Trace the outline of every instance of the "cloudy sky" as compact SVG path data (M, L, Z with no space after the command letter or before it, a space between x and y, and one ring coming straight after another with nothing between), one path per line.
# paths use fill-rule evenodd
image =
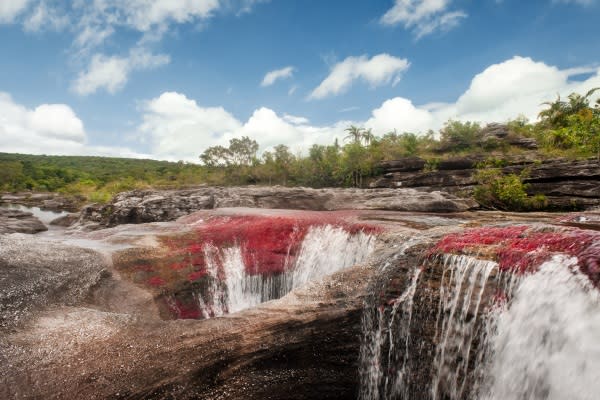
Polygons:
M105 155L195 161L205 148L245 135L258 140L262 150L282 142L298 153L314 143L330 144L350 124L371 128L378 136L392 130L420 133L441 127L449 118L484 122L503 121L521 114L534 120L543 101L600 86L600 0L154 0L0 0L0 152Z

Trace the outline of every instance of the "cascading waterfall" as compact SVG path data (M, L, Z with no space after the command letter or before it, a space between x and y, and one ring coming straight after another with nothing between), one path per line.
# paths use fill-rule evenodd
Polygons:
M436 334L434 341L438 343L434 360L434 371L431 394L433 400L439 399L440 389L452 400L462 398L467 380L469 360L471 355L472 343L476 334L475 329L482 297L488 278L493 269L498 267L496 262L486 261L463 255L444 255L444 269L440 291L440 296ZM444 278L449 275L448 280Z
M359 231L353 235L340 227L325 225L310 227L302 242L298 255L292 258L288 255L284 274L275 275L250 274L244 262L242 245L238 244L232 247L220 249L210 245L205 246L204 253L206 261L209 284L204 294L198 294L198 303L205 318L219 316L253 307L263 302L278 298L296 288L347 267L364 262L374 249L376 236Z
M597 399L600 392L600 381L597 377L600 370L600 293L590 276L598 264L597 241L581 250L580 258L556 252L541 260L539 248L520 253L514 260L519 269L467 255L445 254L434 256L432 252L421 266L415 266L410 257L398 263L398 253L384 263L366 301L362 320L363 336L360 353L360 399L502 400L508 399L549 400L569 399L582 400ZM523 268L522 259L538 260Z
M439 298L434 342L438 343L433 360L430 399L437 399L439 391L443 389L450 399L460 399L464 392L472 342L477 333L475 329L478 319L477 317L486 283L490 274L498 265L494 262L486 261L467 256L446 255L443 260L443 270L439 294ZM363 338L360 355L361 381L360 399L366 400L379 399L411 399L410 388L413 371L415 354L423 349L411 349L411 327L415 297L423 267L415 267L411 273L411 278L406 287L398 297L387 301L387 307L368 304L363 314ZM388 268L387 264L383 264L382 271Z
M491 358L487 366L480 398L486 400L520 399L541 400L588 400L597 399L600 393L600 381L598 377L600 364L600 294L585 276L577 272L577 258L558 255L541 265L538 272L526 276L517 284L508 307L497 315L495 333L491 340Z

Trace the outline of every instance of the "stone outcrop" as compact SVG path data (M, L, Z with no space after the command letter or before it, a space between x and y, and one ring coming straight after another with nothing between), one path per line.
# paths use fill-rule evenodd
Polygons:
M528 172L523 181L529 185L527 190L530 195L543 194L547 197L550 209L564 210L583 209L600 206L600 161L593 159L572 161L560 159L537 162L525 159L520 161L514 161L501 169L504 174L514 173L519 175L525 168ZM469 156L440 161L435 170L430 171L416 170L418 163L413 157L408 158L405 164L403 160L389 161L382 165L383 171L382 177L373 182L372 187L381 188L389 187L412 188L424 191L440 190L453 193L469 194L477 183L474 178L477 164L485 159L484 157Z
M56 193L42 193L20 192L18 193L5 193L0 196L0 203L18 204L30 207L38 207L43 210L52 211L65 211L74 212L79 211L80 208L85 199L80 196L73 196L69 197Z
M151 190L138 190L118 194L108 205L92 205L84 207L81 213L79 225L91 223L101 227L106 227L129 223L140 223L162 221L170 221L198 210L234 207L243 207L277 209L291 209L321 211L344 210L382 210L428 212L456 212L465 211L477 206L476 202L437 191L424 192L411 189L323 189L272 187L203 187L195 189L159 191Z
M24 233L33 234L44 231L48 229L43 223L30 212L14 209L0 207L0 234L7 233Z

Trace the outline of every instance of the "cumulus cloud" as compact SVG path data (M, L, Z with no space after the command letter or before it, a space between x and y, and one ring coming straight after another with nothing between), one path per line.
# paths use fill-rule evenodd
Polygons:
M273 85L277 80L289 78L293 75L294 67L288 66L283 68L275 70L269 72L265 75L260 85L264 87Z
M0 147L4 152L38 154L85 155L94 155L117 156L139 158L150 158L149 154L142 154L124 147L92 146L87 143L87 135L82 121L67 104L43 104L31 109L16 102L8 93L0 92Z
M71 89L79 95L88 95L94 93L100 89L104 89L112 94L124 87L132 71L157 68L170 62L169 56L163 54L155 55L144 49L133 49L127 57L111 56L107 56L100 54L93 55L87 70L80 72Z
M343 121L331 126L310 126L306 118L288 115L280 116L273 110L263 107L255 110L246 122L241 122L221 107L204 107L182 94L174 92L167 92L147 102L144 109L143 122L138 129L141 136L150 140L155 156L162 159L198 161L198 157L206 148L217 145L227 146L230 139L247 136L257 141L261 146L262 151L278 144L286 144L294 151L305 150L314 143L331 143L335 137L341 138L344 134L343 130L347 124Z
M396 0L394 6L390 9L381 17L380 22L385 25L392 26L401 24L407 29L411 30L417 39L430 34L436 31L447 31L459 25L461 20L467 17L466 13L460 10L448 11L448 9L452 0Z
M14 22L15 18L21 14L27 7L30 1L31 0L8 0L6 1L0 1L0 24L5 23L10 23Z
M503 62L489 66L473 78L468 89L454 103L432 103L416 107L409 99L399 97L385 101L379 108L373 110L371 118L363 124L374 129L374 133L381 134L396 129L400 131L425 132L429 129L438 129L449 119L477 121L483 123L507 120L522 115L532 120L536 119L544 101L553 100L559 94L564 97L573 92L584 93L591 88L600 86L600 68L579 68L562 70L550 65L527 58L517 56ZM585 73L590 74L588 78L582 81L572 78Z
M379 86L391 83L394 87L399 81L402 73L408 68L410 64L406 59L395 57L385 53L377 55L370 59L365 55L357 57L349 57L333 66L330 73L310 95L308 99L321 99L333 95L337 95L346 91L352 84L356 80L362 80L367 82L373 87Z

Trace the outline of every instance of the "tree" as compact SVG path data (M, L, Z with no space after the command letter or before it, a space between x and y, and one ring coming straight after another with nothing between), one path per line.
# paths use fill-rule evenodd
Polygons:
M344 138L350 140L354 143L360 143L362 138L362 136L363 128L360 128L353 125L352 125L344 130L348 132L348 135Z
M244 136L239 139L235 138L230 140L229 149L230 154L232 159L231 164L239 166L241 165L250 166L256 158L256 154L259 148L258 143L254 140L253 140L248 137Z
M208 167L228 166L230 162L231 158L231 152L229 149L222 146L213 146L206 149L202 155L199 156L204 165Z
M361 133L361 137L364 142L365 145L367 146L371 144L371 143L375 138L374 134L372 133L372 129L370 128L368 129L363 129Z

